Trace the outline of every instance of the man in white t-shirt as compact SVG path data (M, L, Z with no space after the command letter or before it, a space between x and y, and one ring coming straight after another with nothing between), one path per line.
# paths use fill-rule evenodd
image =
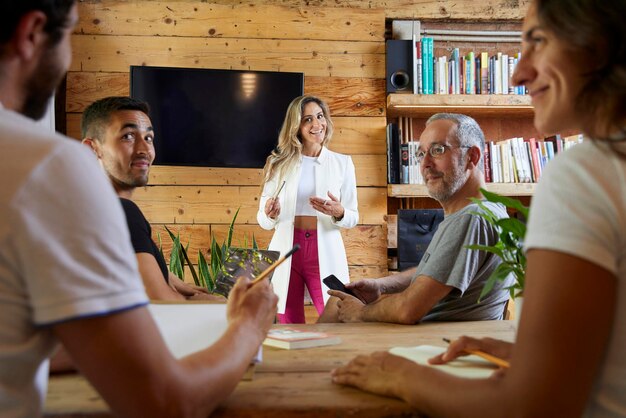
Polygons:
M146 307L147 300L137 268L121 206L110 184L87 148L62 136L43 131L34 121L43 115L50 97L69 66L71 56L70 35L77 21L77 7L74 0L23 0L0 2L0 313L0 417L31 417L41 415L47 380L48 358L61 341L74 362L117 414L127 416L206 416L232 391L256 352L274 318L277 299L267 282L251 286L244 278L231 291L228 308L229 327L221 339L213 346L177 361L166 347Z

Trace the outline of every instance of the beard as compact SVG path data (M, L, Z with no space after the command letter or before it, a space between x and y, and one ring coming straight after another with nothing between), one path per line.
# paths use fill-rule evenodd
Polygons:
M45 115L50 100L63 77L66 72L57 56L57 48L53 47L49 47L43 55L35 72L26 85L25 89L26 93L25 99L21 113L26 116L37 121Z
M447 173L439 172L431 169L427 169L422 173L424 176L429 175L433 175L440 178L439 184L435 186L430 186L430 180L427 184L428 195L439 202L445 202L458 192L466 182L468 177L464 172L462 165L462 161L459 161L454 167L451 173Z

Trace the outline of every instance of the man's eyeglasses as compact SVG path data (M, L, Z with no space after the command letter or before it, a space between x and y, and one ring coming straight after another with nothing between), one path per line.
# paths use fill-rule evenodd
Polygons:
M445 153L447 148L471 148L471 146L455 146L444 144L434 144L426 151L422 150L418 150L415 155L418 163L422 162L427 152L431 157L436 158L440 157Z

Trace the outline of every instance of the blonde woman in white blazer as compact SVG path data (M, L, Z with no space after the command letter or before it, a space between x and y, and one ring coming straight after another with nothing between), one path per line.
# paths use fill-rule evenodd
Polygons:
M320 315L328 298L326 287L320 279L332 274L345 283L350 282L345 249L339 228L350 228L356 225L359 217L354 166L351 157L330 151L326 148L333 134L333 125L326 103L315 96L302 96L293 100L289 106L280 133L277 147L268 158L263 173L263 187L257 219L261 228L276 230L268 248L285 254L298 242L302 248L275 270L272 279L273 290L279 296L278 317L280 323L304 323L304 291L305 285Z

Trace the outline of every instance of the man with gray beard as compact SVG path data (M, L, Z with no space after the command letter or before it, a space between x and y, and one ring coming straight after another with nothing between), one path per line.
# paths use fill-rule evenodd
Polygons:
M501 262L500 258L487 252L467 249L467 245L477 244L490 246L496 244L499 238L496 230L483 219L472 212L481 212L480 207L468 199L483 197L479 189L484 186L483 160L484 134L474 119L464 115L443 113L434 115L428 120L421 136L417 158L430 196L438 201L444 210L445 217L435 234L420 263L417 267L379 279L364 279L347 285L359 298L338 291L330 290L329 294L335 297L328 302L326 309L320 318L320 322L386 322L406 324L414 324L421 321L461 321L502 319L509 292L505 289L513 283L512 278L496 284L491 292L478 303L478 298L487 279ZM503 205L483 202L489 209L501 217L508 217Z

